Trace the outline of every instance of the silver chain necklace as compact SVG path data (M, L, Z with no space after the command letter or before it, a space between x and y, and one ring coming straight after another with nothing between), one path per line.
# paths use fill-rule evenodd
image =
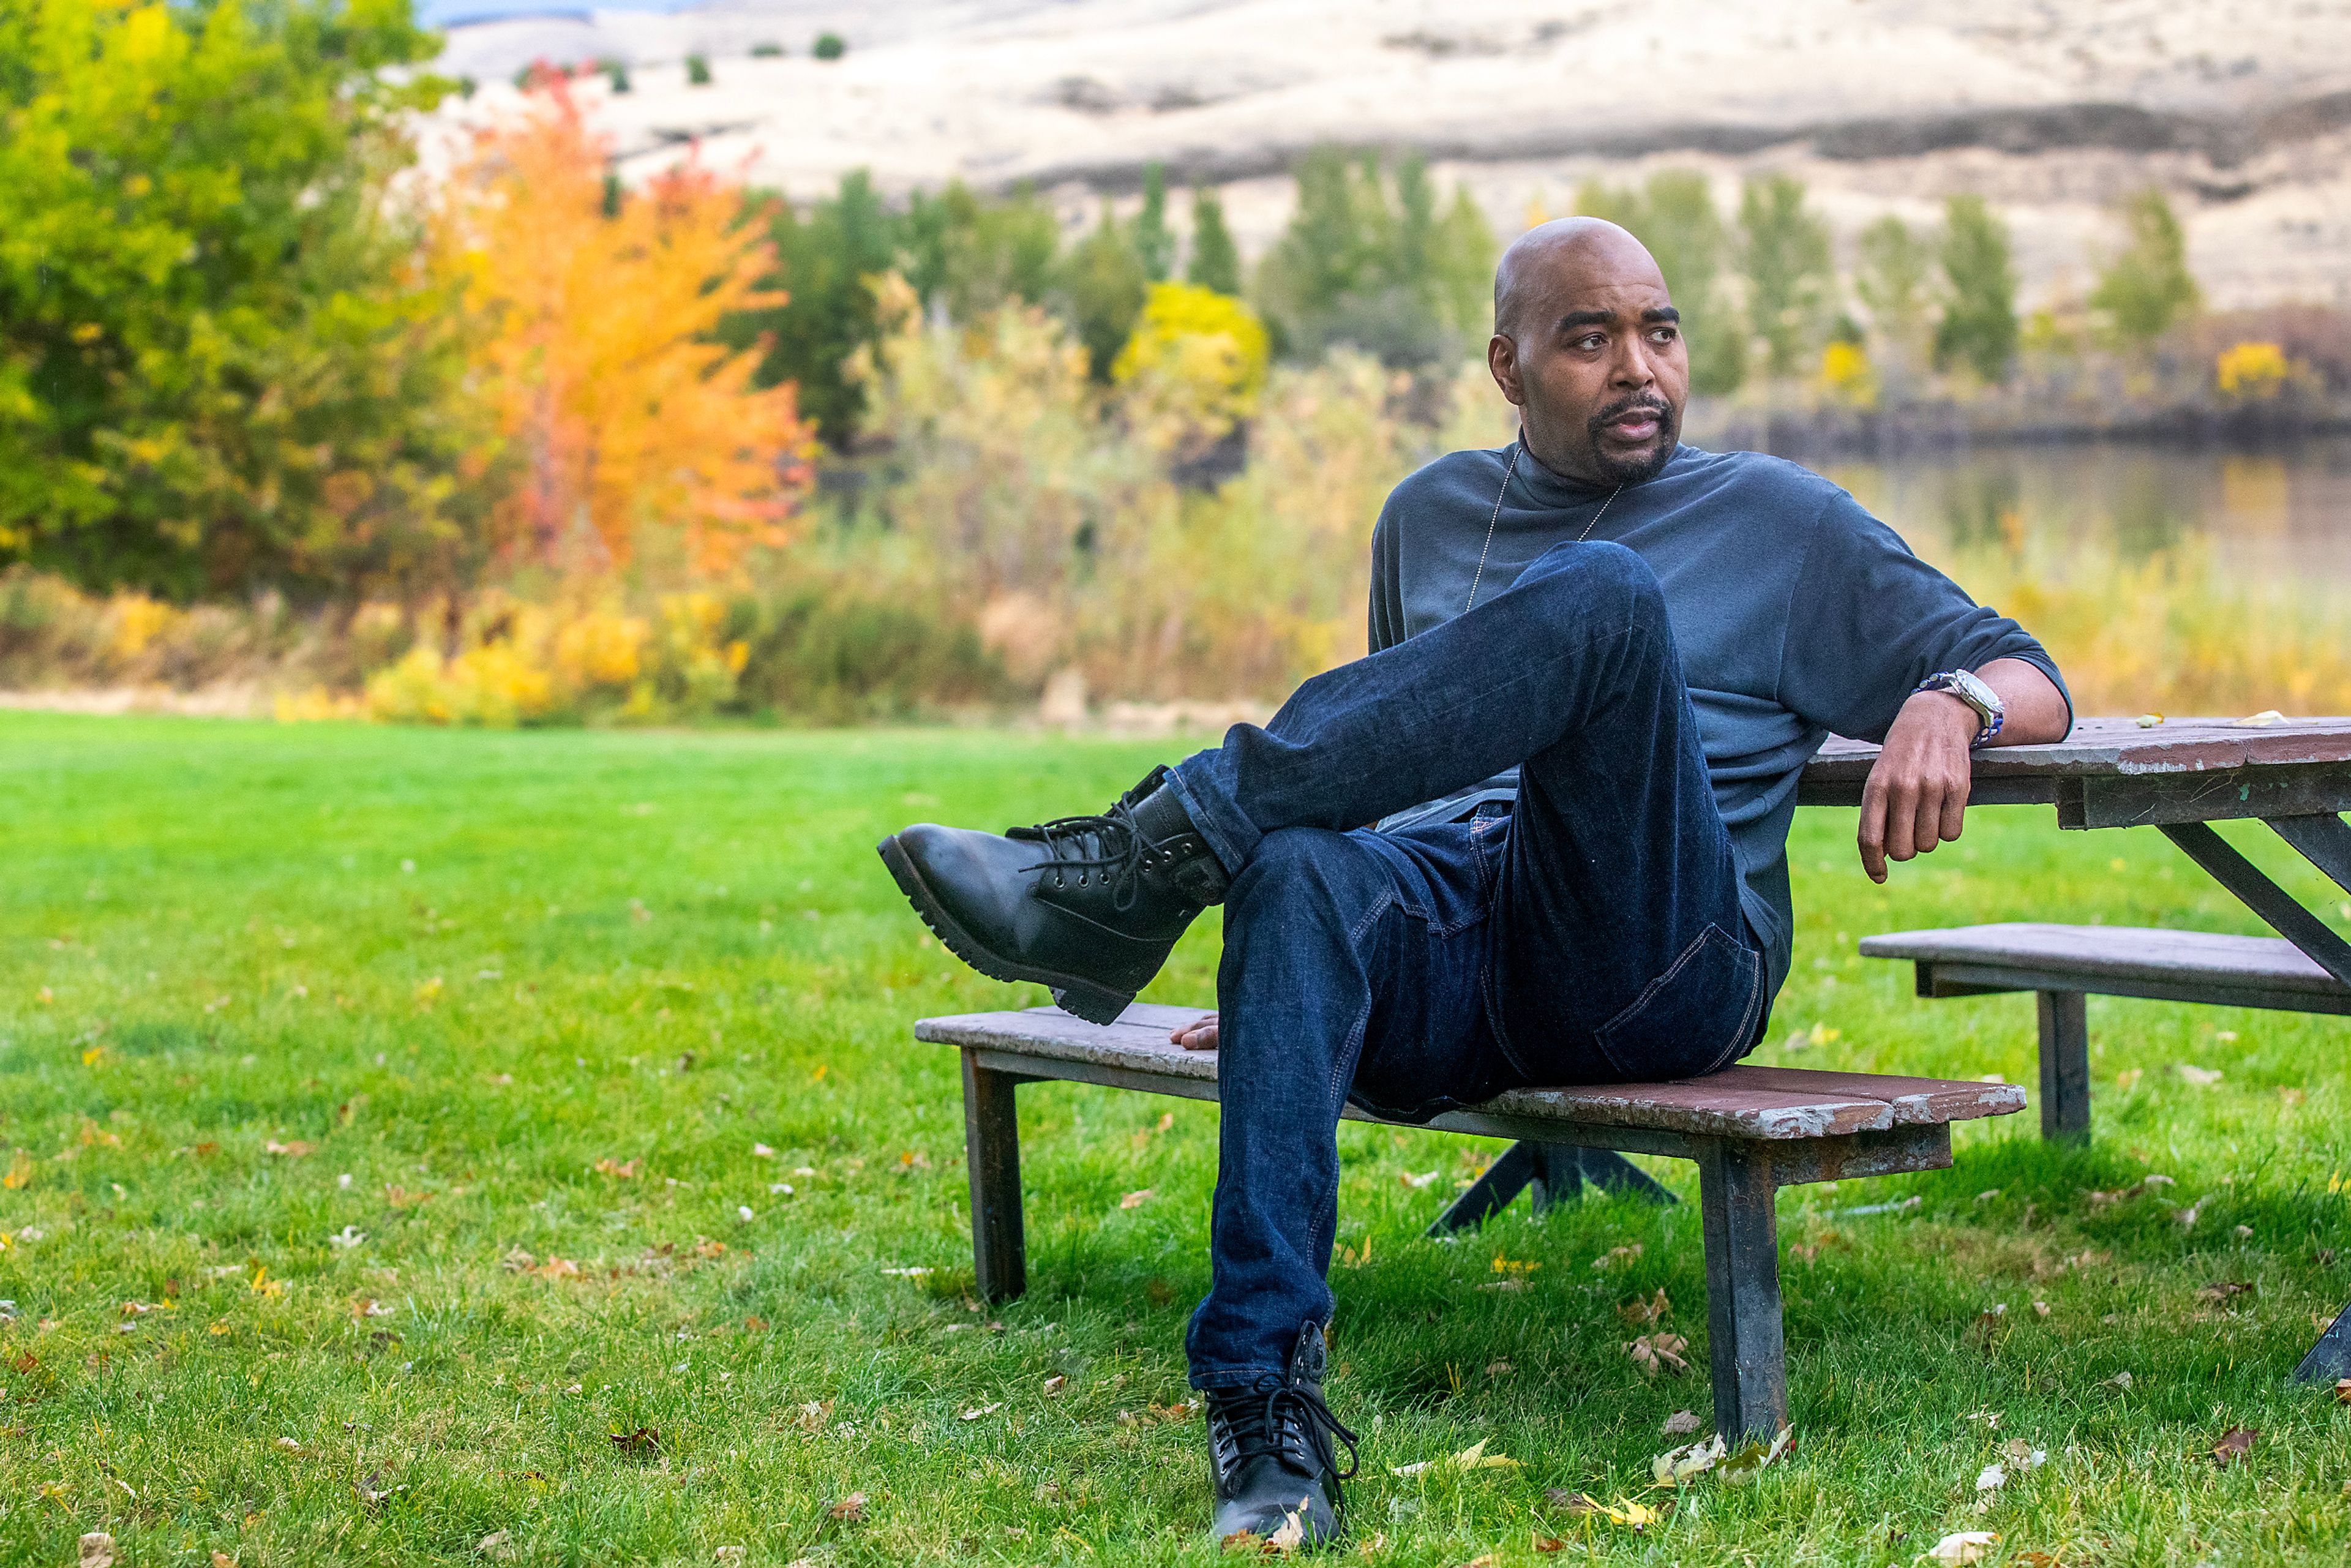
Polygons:
M1465 614L1473 607L1498 523L1499 512L1515 472L1515 465L1523 444L1523 436L1513 442L1501 486L1497 495L1485 539L1464 611ZM1624 486L1621 482L1609 495L1573 542L1583 543Z

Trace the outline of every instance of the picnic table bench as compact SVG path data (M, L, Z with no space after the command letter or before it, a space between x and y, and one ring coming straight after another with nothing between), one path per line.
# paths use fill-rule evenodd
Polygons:
M2338 1014L2351 1013L2351 946L2212 829L2214 821L2259 820L2347 894L2351 886L2351 717L2261 722L2172 718L2152 725L2113 717L2079 719L2064 742L1986 749L1975 755L1970 803L2053 805L2061 830L2153 826L2278 934L2273 939L2139 928L2023 924L1900 933L1864 939L1863 955L1914 961L1920 996L1943 997L2030 989L2039 998L2043 1133L2053 1138L2085 1138L2090 1122L2085 994L2093 993ZM1834 738L1806 769L1798 788L1800 805L1857 805L1876 747ZM2295 1381L2330 1382L2351 1375L2351 1306L2346 1306L2292 1374Z
M1729 1440L1774 1433L1788 1423L1774 1195L1778 1186L1950 1166L1950 1123L2021 1111L2025 1095L2013 1085L1740 1065L1701 1079L1653 1083L1524 1089L1434 1119L1436 1129L1520 1140L1510 1155L1553 1182L1576 1154L1625 1151L1691 1159L1698 1165L1716 1429ZM1114 1024L1096 1027L1050 1008L928 1019L915 1025L916 1039L961 1050L976 1282L991 1302L1017 1298L1027 1287L1015 1092L1020 1084L1054 1079L1207 1101L1217 1098L1217 1052L1186 1051L1170 1042L1170 1030L1198 1017L1198 1010L1135 1003ZM1349 1105L1347 1119L1406 1126Z

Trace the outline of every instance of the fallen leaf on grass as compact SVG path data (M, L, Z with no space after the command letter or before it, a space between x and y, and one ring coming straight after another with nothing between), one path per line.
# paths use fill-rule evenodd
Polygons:
M1975 1483L1975 1490L1980 1492L1996 1490L2004 1485L2008 1478L2007 1472L2002 1465L1997 1461L1985 1467L1980 1473Z
M110 1568L115 1560L115 1541L110 1532L91 1531L78 1537L78 1568Z
M1677 1487L1711 1469L1727 1457L1728 1451L1720 1436L1669 1450L1654 1458L1652 1463L1653 1479L1657 1485Z
M2015 1437L2004 1442L2001 1450L2011 1469L2021 1470L2035 1469L2047 1462L2047 1450L2034 1448L2024 1438Z
M1042 1391L1048 1397L1058 1396L1068 1384L1066 1375L1056 1375L1044 1380Z
M1544 1536L1539 1532L1531 1532L1531 1549L1539 1553L1554 1553L1565 1550L1570 1543L1562 1538Z
M1399 1183L1408 1188L1416 1190L1425 1188L1436 1182L1441 1173L1437 1170L1433 1169L1424 1173L1399 1173Z
M1930 1549L1918 1554L1919 1559L1953 1566L1977 1563L1983 1561L1990 1548L2001 1539L1995 1531L1961 1531L1946 1534Z
M642 1163L640 1159L632 1158L623 1163L614 1161L608 1157L598 1158L592 1168L595 1172L624 1179L633 1179L639 1175Z
M292 1158L305 1157L315 1152L315 1145L300 1140L281 1143L274 1139L265 1142L265 1153Z
M275 1442L275 1447L283 1451L293 1453L299 1453L302 1448L298 1441L289 1437L280 1436Z
M2116 1373L2112 1378L2105 1380L2105 1383L2121 1390L2127 1391L2133 1385L2132 1375L2126 1370Z
M2009 1561L2019 1568L2061 1568L2060 1560L2053 1554L2036 1550L2026 1550L2012 1553Z
M1642 1326L1657 1322L1671 1311L1671 1303L1665 1290L1661 1287L1647 1300L1637 1299L1618 1304L1615 1310L1621 1321L1630 1326Z
M832 1504L827 1510L827 1517L832 1521L843 1522L860 1522L863 1521L867 1497L865 1493L857 1491Z
M1267 1552L1286 1555L1296 1552L1304 1545L1303 1515L1305 1511L1302 1499L1301 1508L1285 1511L1281 1524L1265 1539L1264 1549Z
M2252 1283L2244 1281L2220 1281L2199 1288L2195 1293L2199 1300L2214 1303L2225 1301L2238 1295L2252 1293L2256 1289Z
M1612 1248L1601 1257L1594 1260L1592 1268L1596 1270L1605 1270L1622 1264L1627 1264L1642 1256L1643 1247L1638 1242Z
M357 1248L366 1240L366 1233L360 1231L354 1226L347 1225L340 1233L329 1236L327 1239L330 1247L346 1250Z
M1654 1377L1661 1366L1677 1375L1688 1370L1685 1354L1688 1348L1687 1339L1677 1334L1662 1333L1641 1336L1625 1345L1625 1352L1646 1375Z
M640 1456L652 1454L658 1449L660 1439L658 1431L643 1426L628 1432L612 1432L608 1434L609 1440L621 1451Z
M747 1549L737 1543L716 1547L714 1561L721 1564L741 1564L747 1560Z
M1751 1438L1718 1465L1716 1473L1726 1484L1738 1485L1750 1481L1782 1456L1792 1440L1792 1427L1781 1427L1768 1446L1759 1438Z
M1405 1477L1438 1469L1452 1469L1466 1472L1484 1469L1520 1469L1520 1462L1502 1455L1489 1455L1485 1452L1488 1440L1481 1440L1469 1448L1442 1458L1418 1461L1402 1466L1389 1467L1393 1475Z
M2175 1071L2182 1080L2192 1086L2202 1088L2212 1086L2221 1081L2223 1074L2222 1071L2207 1069L2183 1062L2176 1064Z
M2351 1405L2351 1376L2337 1381L2333 1391L2336 1403Z
M1555 1490L1546 1494L1548 1499L1572 1515L1601 1517L1639 1531L1662 1517L1661 1511L1621 1497L1615 1506L1604 1504L1587 1495L1578 1492L1564 1492Z
M380 1471L371 1471L362 1479L355 1479L352 1483L354 1491L363 1505L371 1508L379 1506L390 1497L390 1489L380 1486Z
M1118 1206L1123 1210L1131 1210L1141 1206L1153 1197L1153 1189L1145 1188L1129 1192L1123 1196Z
M1697 1432L1702 1425L1700 1418L1692 1411L1685 1409L1674 1413L1667 1418L1662 1428L1662 1436L1686 1436Z
M2234 1427L2227 1431L2210 1451L2214 1461L2222 1468L2226 1468L2247 1455L2259 1435L2259 1429Z
M1001 1401L964 1409L959 1415L959 1419L966 1422L975 1421L1001 1408Z

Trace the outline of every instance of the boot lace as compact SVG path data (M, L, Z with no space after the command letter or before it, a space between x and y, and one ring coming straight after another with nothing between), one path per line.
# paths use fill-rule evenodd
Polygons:
M1253 1391L1234 1391L1224 1408L1235 1444L1237 1462L1267 1454L1288 1459L1286 1437L1301 1441L1319 1473L1328 1472L1342 1481L1354 1478L1359 1468L1358 1436L1337 1420L1315 1387L1281 1383L1269 1389L1259 1404ZM1345 1446L1349 1458L1347 1469L1338 1469L1333 1437Z
M1127 801L1120 800L1104 815L1061 818L1033 826L1008 830L1008 839L1041 843L1045 859L1022 868L1022 872L1046 870L1055 873L1057 886L1066 885L1065 873L1075 870L1080 885L1085 885L1093 873L1101 873L1101 881L1113 889L1113 907L1122 914L1130 909L1137 899L1146 843Z

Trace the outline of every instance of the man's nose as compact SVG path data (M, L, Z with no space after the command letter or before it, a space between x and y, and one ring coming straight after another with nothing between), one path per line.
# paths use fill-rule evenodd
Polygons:
M1629 390L1640 390L1652 385L1656 379L1645 335L1636 335L1622 340L1612 367L1611 384Z

